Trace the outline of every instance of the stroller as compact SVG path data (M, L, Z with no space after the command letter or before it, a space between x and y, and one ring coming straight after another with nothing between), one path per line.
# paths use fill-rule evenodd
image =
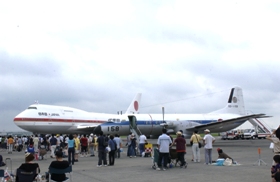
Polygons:
M174 165L176 167L178 162L180 162L178 159L177 153L176 149L174 149L170 148L169 155L169 166L171 169Z
M151 157L153 160L153 164L152 168L155 169L158 167L159 153L159 149L155 147L153 151L154 153L153 152L153 157ZM171 168L176 164L171 163L172 161L170 156L167 162L167 167ZM177 154L175 149L176 158L173 159L177 159ZM174 152L172 155L174 156Z
M154 147L153 153L154 152L152 159L153 161L152 169L156 169L158 167L157 163L159 158L159 152L158 148Z
M171 169L174 165L175 168L177 165L180 166L181 166L181 162L178 157L178 155L176 149L170 148L169 157L170 157L169 160L169 166ZM188 163L186 162L184 166L186 169L188 164Z

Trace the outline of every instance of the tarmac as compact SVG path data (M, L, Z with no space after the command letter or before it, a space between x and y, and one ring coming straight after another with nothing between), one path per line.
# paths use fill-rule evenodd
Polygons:
M235 166L222 166L204 165L204 148L201 148L201 163L195 163L191 161L192 157L191 146L187 146L187 153L185 157L188 163L187 168L174 167L166 170L167 171L158 171L151 168L153 164L153 159L150 157L142 157L130 158L126 156L126 147L121 154L121 158L115 160L115 166L107 166L97 167L98 157L80 157L78 162L73 165L72 180L74 182L109 182L113 181L132 182L143 182L176 181L202 182L206 181L211 182L220 182L247 181L262 182L271 181L270 172L271 165L272 163L273 153L271 149L269 149L270 142L264 139L248 140L221 140L220 137L216 137L216 141L213 146L212 157L213 161L217 159L217 148L221 148L226 153L241 165ZM20 166L20 164L24 162L24 152L14 152L11 154L7 154L6 150L2 150L0 153L3 157L3 159L10 158L12 159L12 169L13 171ZM50 152L48 152L46 159L37 161L39 164L41 170L40 174L44 174L48 169L49 165L53 159L50 158ZM10 172L11 168L9 163L5 166L0 168L0 169L4 169L8 166ZM156 139L149 140L150 143L156 143ZM260 156L258 150L260 147ZM263 162L267 163L266 166Z

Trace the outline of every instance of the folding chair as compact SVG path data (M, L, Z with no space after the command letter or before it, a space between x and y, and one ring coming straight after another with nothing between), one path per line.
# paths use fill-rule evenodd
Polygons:
M36 181L37 171L35 170L31 172L27 172L21 169L17 169L16 176L16 177L18 180L18 182L31 182Z
M0 174L1 182L4 181L4 170L2 169L0 169Z
M49 170L49 181L52 182L50 181L56 182L53 180L51 180L51 174L64 174L69 173L69 177L65 177L67 178L62 182L68 181L70 179L71 182L72 182L72 173L71 175L72 171L72 166L67 167L69 168L63 169L58 169L50 167Z

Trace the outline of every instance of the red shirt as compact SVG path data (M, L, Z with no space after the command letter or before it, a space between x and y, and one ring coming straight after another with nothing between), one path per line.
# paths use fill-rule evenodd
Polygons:
M80 139L81 145L82 146L87 146L88 144L88 139L85 137L84 137Z
M186 142L184 138L180 136L176 138L174 142L176 143L176 151L179 152L186 152Z

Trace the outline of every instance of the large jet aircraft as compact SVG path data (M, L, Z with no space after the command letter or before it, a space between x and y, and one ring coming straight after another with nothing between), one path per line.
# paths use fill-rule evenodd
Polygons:
M115 122L120 121L124 118L126 119L125 115L111 114L99 113L89 112L69 107L61 106L48 105L38 104L31 105L25 110L19 114L14 118L14 123L19 127L25 130L35 133L45 134L58 133L66 134L71 133L79 133L83 134L88 133L93 133L94 128L99 125L103 123L112 121ZM139 111L139 106L141 99L141 93L138 93L133 100L125 113L126 114L137 114Z
M94 130L95 133L99 133L102 130L104 134L112 134L127 135L130 131L130 121L136 124L141 133L150 136L150 135L157 136L161 134L163 127L166 127L170 133L174 133L180 130L182 130L185 136L188 137L192 136L193 131L197 130L201 132L206 129L210 129L211 132L222 132L230 130L235 128L239 126L251 118L261 118L268 117L263 114L253 114L247 115L245 111L242 89L238 87L231 88L231 90L227 104L225 108L210 113L204 114L143 114L127 115L128 118L126 120L106 122L96 127Z

